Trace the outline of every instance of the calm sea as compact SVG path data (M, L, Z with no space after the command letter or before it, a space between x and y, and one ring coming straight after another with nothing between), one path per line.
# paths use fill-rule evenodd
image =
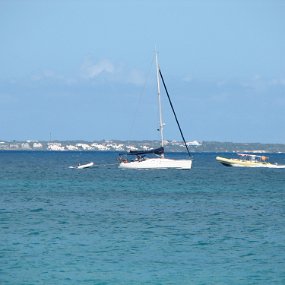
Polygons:
M116 161L117 153L87 152L0 152L0 284L169 284L285 284L285 169L239 168L226 168L215 161L215 154L194 154L193 170L189 171L173 170L122 170L117 168ZM91 161L97 163L98 167L82 170L70 169L69 166ZM285 154L270 155L273 161L285 164Z

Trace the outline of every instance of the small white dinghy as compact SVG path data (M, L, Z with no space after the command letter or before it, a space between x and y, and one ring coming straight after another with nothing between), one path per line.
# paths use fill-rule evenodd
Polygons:
M94 166L94 163L93 162L89 162L91 163L83 164L81 165L80 163L77 167L77 169L91 168L90 167Z
M94 162L89 162L91 163L81 164L80 163L76 166L70 166L69 168L81 169L90 168L94 166Z

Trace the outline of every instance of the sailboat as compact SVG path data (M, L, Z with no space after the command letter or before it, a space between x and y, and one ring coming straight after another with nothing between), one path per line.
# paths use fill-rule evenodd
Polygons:
M119 168L130 169L191 169L192 165L192 157L189 150L176 115L174 108L165 84L158 62L158 56L156 51L155 57L156 61L156 69L157 91L158 97L159 119L159 126L161 146L159 148L148 150L129 151L127 158L120 156L119 159ZM160 87L162 81L169 102L176 121L178 127L183 141L187 151L188 155L188 159L174 159L165 157L164 148L164 124L162 116L161 91ZM129 160L129 156L133 156L134 159ZM151 154L155 157L148 157L146 156Z

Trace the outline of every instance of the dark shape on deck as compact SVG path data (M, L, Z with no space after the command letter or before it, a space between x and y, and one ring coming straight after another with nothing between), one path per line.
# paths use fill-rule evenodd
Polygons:
M130 150L128 154L133 155L140 155L151 154L162 155L164 152L164 148L162 147L160 147L156 149L146 150L147 151L141 150L136 150L134 151Z

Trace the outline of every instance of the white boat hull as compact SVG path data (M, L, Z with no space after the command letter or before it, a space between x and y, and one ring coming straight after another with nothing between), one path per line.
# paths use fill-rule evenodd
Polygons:
M79 165L75 168L80 169L81 169L93 167L94 163L92 162L89 163L81 165Z
M178 160L163 158L148 158L150 159L145 159L141 161L138 161L122 162L119 164L119 168L128 169L183 169L187 170L191 169L192 165L192 160L188 159Z

